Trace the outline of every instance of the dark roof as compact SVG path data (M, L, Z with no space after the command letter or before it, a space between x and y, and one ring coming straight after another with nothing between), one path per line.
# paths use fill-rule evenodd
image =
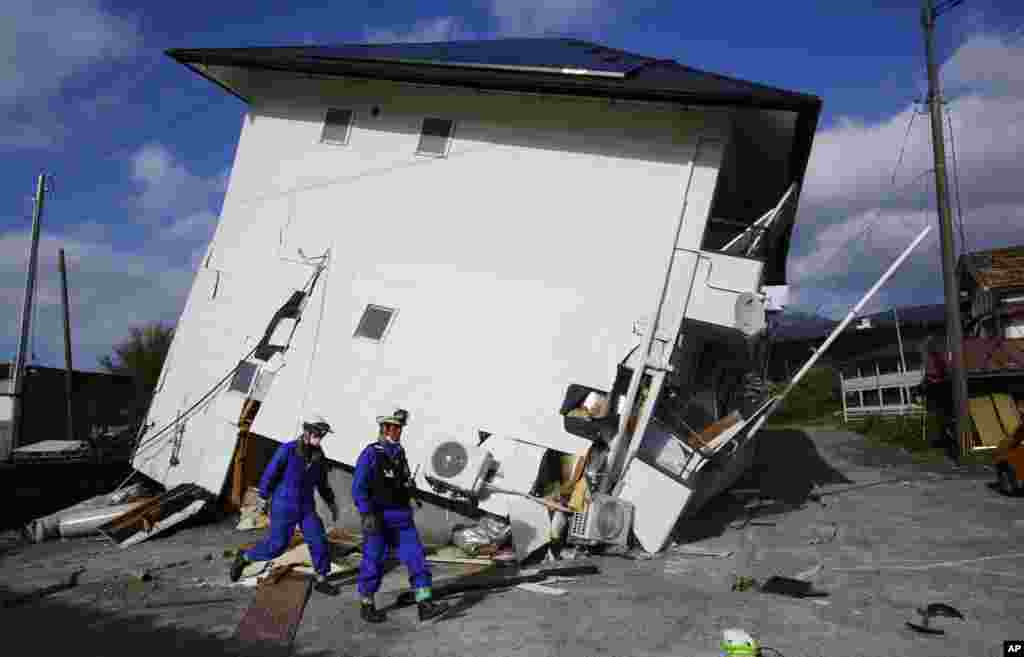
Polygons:
M969 377L978 378L990 376L1024 375L1024 339L965 337L963 341L963 348L965 368ZM943 350L944 341L936 340L931 346L928 355L927 377L931 381L939 381L948 377L949 357Z
M167 54L183 65L220 65L393 80L513 90L607 96L625 99L657 100L701 104L730 104L799 111L820 112L821 100L815 96L780 89L701 71L669 60L651 58L586 41L564 38L540 38L536 39L506 39L406 44L348 44L321 46L178 49L168 50ZM243 94L217 79L218 83L244 98Z
M993 289L1024 287L1024 245L972 253L960 257L960 268L967 267L969 273L980 286Z
M119 380L122 382L131 382L132 376L99 371L89 371L74 369L73 373L75 377L86 377L93 378L100 377L110 380ZM49 367L32 364L26 364L25 367L26 372L37 372L48 375L58 375L62 376L66 374L66 369L62 368ZM10 379L13 368L13 364L9 362L0 363L0 379Z

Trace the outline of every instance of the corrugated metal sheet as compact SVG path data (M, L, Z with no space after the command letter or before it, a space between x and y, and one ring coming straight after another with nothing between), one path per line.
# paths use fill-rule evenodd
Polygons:
M993 289L1024 287L1024 245L974 253L967 256L970 260L969 272L981 286Z

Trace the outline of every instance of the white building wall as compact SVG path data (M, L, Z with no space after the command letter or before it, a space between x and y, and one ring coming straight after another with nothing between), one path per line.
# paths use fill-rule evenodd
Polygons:
M324 443L329 457L349 464L376 432L374 417L401 405L413 413L405 439L414 468L429 439L446 432L473 441L477 429L574 452L587 443L563 432L558 409L568 383L609 386L616 364L635 343L633 321L653 311L684 207L684 194L698 142L703 149L681 234L700 240L726 135L726 115L602 102L418 90L402 94L393 86L372 83L316 89L278 78L273 93L290 100L261 103L245 121L220 223L189 300L169 362L168 376L150 419L160 427L199 390L198 380L214 382L258 339L274 311L309 276L310 268L288 263L301 247L310 256L332 249L330 263L296 333L295 342L258 415L253 431L284 441L294 436L302 413L315 410L325 415L339 434ZM422 117L455 118L455 135L448 158L416 156ZM367 302L399 309L383 344L353 339L352 334ZM318 143L326 106L356 110L356 121L346 146ZM197 452L167 475L163 453L146 471L188 480L209 458ZM207 291L219 270L223 296L211 300ZM215 458L209 480L223 479L227 463ZM312 102L308 95L334 94L333 100Z

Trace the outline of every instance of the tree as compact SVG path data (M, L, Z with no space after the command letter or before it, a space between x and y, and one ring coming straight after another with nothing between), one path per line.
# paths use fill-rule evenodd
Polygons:
M138 410L139 414L144 413L156 388L164 362L173 339L174 326L166 326L160 322L154 322L140 327L132 327L128 337L113 347L113 354L99 358L100 365L110 373L131 376L136 383Z

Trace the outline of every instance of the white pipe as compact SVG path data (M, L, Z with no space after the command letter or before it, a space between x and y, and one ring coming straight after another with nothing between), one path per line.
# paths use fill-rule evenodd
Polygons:
M791 391L850 323L862 308L888 280L931 230L932 226L926 226L874 285L849 312L842 322L835 328L828 338L815 352L794 377L782 393L771 402L773 406L765 412L751 430L749 435L753 435L757 431Z

